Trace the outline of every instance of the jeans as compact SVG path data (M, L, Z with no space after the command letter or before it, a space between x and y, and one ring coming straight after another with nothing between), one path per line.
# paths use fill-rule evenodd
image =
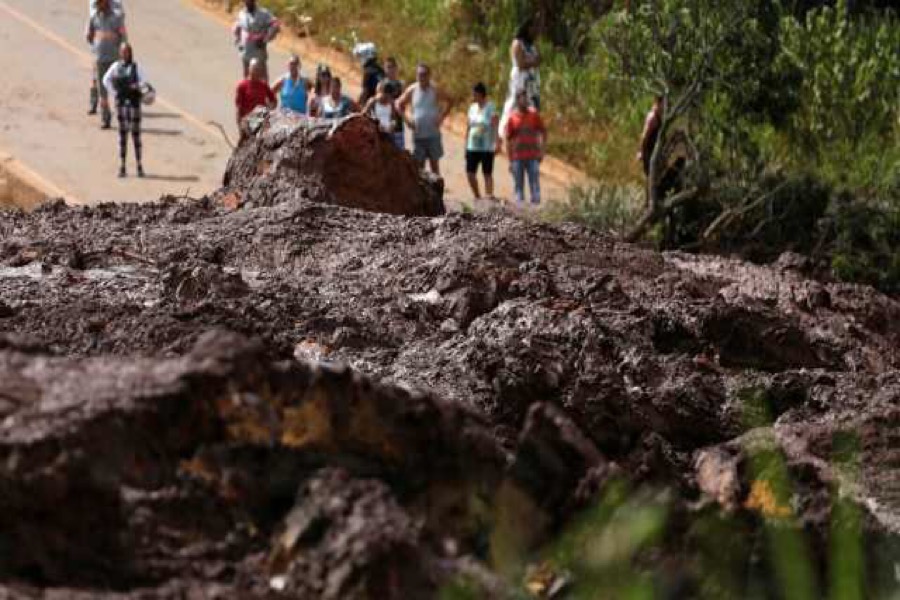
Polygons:
M513 176L514 182L516 203L523 204L525 200L525 193L524 186L526 174L528 178L531 196L531 202L536 205L540 203L540 161L533 159L528 160L514 160L510 162L510 170Z

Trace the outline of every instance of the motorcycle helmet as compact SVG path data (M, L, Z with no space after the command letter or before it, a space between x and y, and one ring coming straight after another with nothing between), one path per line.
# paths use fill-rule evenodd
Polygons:
M140 89L141 93L141 100L144 105L151 105L154 103L156 96L156 92L152 85L148 83L142 84Z

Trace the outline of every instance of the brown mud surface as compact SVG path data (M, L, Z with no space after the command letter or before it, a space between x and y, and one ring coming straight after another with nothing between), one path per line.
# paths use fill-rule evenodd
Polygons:
M538 548L598 496L610 478L671 490L674 530L665 543L667 572L686 598L703 574L686 558L687 525L695 513L731 514L751 539L762 538L761 513L767 512L750 465L753 449L778 450L796 484L790 504L824 562L835 486L861 507L871 589L891 589L900 529L900 303L868 288L811 280L802 257L787 255L771 266L641 249L575 227L534 224L510 215L411 217L362 211L313 201L329 182L274 178L250 182L258 200L235 211L225 206L230 187L211 199L75 208L55 203L30 213L0 212L0 598L429 598L460 574L482 585L482 597L502 597L507 584L489 571L493 530L512 515L527 548ZM859 474L849 482L834 465L848 436L859 445ZM771 583L771 565L746 567Z

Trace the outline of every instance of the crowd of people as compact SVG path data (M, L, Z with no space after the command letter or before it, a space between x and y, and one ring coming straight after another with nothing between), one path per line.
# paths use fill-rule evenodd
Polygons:
M407 130L411 138L411 153L420 168L427 167L439 177L444 153L442 126L455 105L433 81L431 68L422 62L416 66L415 81L406 86L400 76L400 64L391 56L381 63L374 43L359 44L353 49L362 69L362 90L357 100L345 95L341 79L334 76L327 65L318 64L312 81L303 75L300 57L291 55L286 72L270 85L267 47L281 32L278 19L254 0L245 0L233 28L233 39L241 58L243 77L235 91L236 122L242 132L244 118L258 107L276 108L317 119L341 119L357 112L372 117L400 150L407 150ZM481 82L473 84L465 140L465 167L473 197L482 198L479 171L483 179L485 197L494 199L494 157L505 150L509 161L516 202L524 205L527 195L535 206L541 202L540 165L546 153L547 130L541 117L540 54L535 43L537 31L534 21L528 20L518 30L510 47L511 66L508 89L501 112L489 98L488 88ZM90 0L90 16L85 37L93 48L96 63L91 86L89 114L96 114L100 107L101 128L110 128L112 117L110 100L114 101L119 124L120 176L125 178L128 136L133 140L138 176L142 177L141 104L152 100L153 90L140 67L135 63L133 50L128 43L123 0ZM639 156L646 170L658 127L659 102L655 103L646 125Z
M360 62L362 79L361 93L355 100L344 93L341 80L325 65L319 64L311 81L302 75L300 57L291 55L286 73L269 86L266 47L279 33L279 21L266 9L258 6L256 0L245 0L234 26L234 38L244 61L245 79L237 85L235 100L237 125L241 130L244 118L257 107L276 108L313 118L338 119L357 113L371 116L401 151L407 149L407 130L411 138L411 154L421 169L427 167L439 177L445 153L441 128L454 107L453 101L432 80L431 67L423 62L416 66L415 81L408 86L401 80L399 63L393 56L380 63L375 43L361 43L353 49ZM527 187L532 204L540 204L540 164L545 154L547 132L540 115L540 57L535 44L535 25L529 20L518 31L510 49L512 64L508 93L501 113L489 98L487 87L479 81L472 86L472 102L467 113L465 167L470 186L475 199L483 196L478 174L483 176L485 197L494 198L494 158L505 147L509 159L517 203L525 203Z

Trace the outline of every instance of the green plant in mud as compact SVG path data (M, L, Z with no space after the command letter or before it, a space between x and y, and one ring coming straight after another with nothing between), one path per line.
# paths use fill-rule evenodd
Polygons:
M624 598L649 599L666 596L678 584L681 596L722 600L742 597L808 599L824 598L856 600L886 592L867 582L867 561L863 543L862 510L849 494L859 480L860 441L851 428L834 434L831 447L830 526L827 532L807 532L798 519L794 477L772 427L771 399L764 389L750 388L737 392L744 409L747 488L738 511L732 514L712 505L686 513L675 510L670 496L644 488L633 489L620 479L609 480L595 504L576 517L554 540L537 550L504 553L507 563L492 565L510 581L508 598L560 597L565 598ZM485 597L477 582L462 579L445 589L441 598L452 600ZM812 551L822 536L827 539L826 552ZM526 539L511 531L512 545Z

